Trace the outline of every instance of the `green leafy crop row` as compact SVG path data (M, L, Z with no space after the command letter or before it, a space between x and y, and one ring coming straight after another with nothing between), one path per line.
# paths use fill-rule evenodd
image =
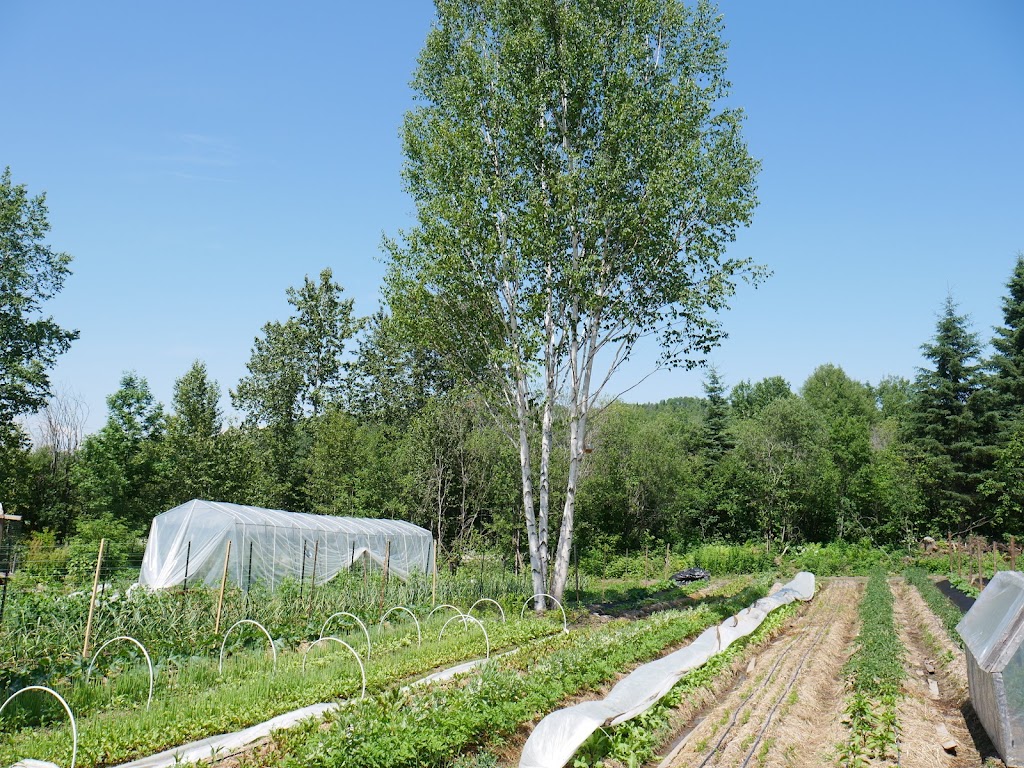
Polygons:
M763 582L732 597L685 611L670 611L632 622L617 621L542 640L526 651L493 661L479 677L417 692L390 691L353 703L330 715L326 727L314 722L276 735L274 751L250 758L250 765L319 768L426 766L446 765L465 752L507 737L522 725L547 713L568 697L596 689L612 681L625 668L657 656L661 651L728 617L766 592Z
M857 641L857 649L844 668L850 691L845 712L850 730L849 738L839 746L839 764L845 767L866 765L870 759L888 760L898 748L899 725L897 711L902 694L901 685L905 675L904 662L904 648L895 628L893 612L893 599L885 571L878 569L871 572L860 608L861 631Z
M151 710L144 710L149 673L137 665L124 674L131 682L115 686L117 695L102 702L102 681L86 684L78 677L58 682L61 694L69 697L74 708L87 714L79 719L79 763L99 766L119 763L204 737L250 726L282 713L315 703L360 696L360 671L350 655L333 647L311 653L304 668L302 652L281 653L275 673L265 649L242 651L226 660L222 675L215 659L196 657L177 666L159 662L159 683ZM484 639L477 627L450 626L440 642L435 639L445 619L439 615L424 626L424 646L416 646L415 633L374 635L376 642L366 670L368 692L383 691L430 670L484 654ZM24 757L62 761L68 757L71 741L68 727L26 728L0 736L0 766ZM492 649L511 648L560 630L561 620L511 617L508 624L487 621ZM358 635L349 640L362 651ZM13 724L4 710L7 727Z

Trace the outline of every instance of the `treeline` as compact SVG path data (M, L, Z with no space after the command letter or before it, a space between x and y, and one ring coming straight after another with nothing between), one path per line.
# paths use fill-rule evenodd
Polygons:
M519 459L506 416L447 377L428 349L413 347L384 314L359 319L329 270L287 293L293 312L285 322L267 323L254 345L246 376L228 394L244 420L228 424L220 408L223 392L198 360L176 383L169 409L155 400L144 377L127 372L108 401L108 421L97 433L82 437L80 409L68 398L54 398L43 411L35 448L22 428L12 427L4 442L2 466L5 509L23 514L30 531L50 531L57 542L85 530L126 537L144 533L153 515L195 497L320 513L397 517L431 528L452 556L476 543L521 551L522 506ZM704 398L678 398L651 405L607 404L594 419L579 496L578 547L590 557L668 542L677 545L709 540L766 541L773 549L796 541L866 540L896 546L921 536L974 532L998 536L1024 533L1024 419L1024 257L1018 258L1003 301L1003 325L995 329L988 354L951 297L943 305L933 338L922 346L926 362L913 381L890 377L874 386L853 380L834 364L821 365L795 392L780 376L727 386L713 368L707 372ZM551 488L564 487L565 460L554 457Z

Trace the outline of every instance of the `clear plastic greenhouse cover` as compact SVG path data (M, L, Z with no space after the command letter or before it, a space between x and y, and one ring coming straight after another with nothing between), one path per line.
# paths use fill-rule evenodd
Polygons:
M982 591L978 599L956 627L964 641L971 702L998 752L1007 766L1024 766L1024 575L1018 572L1005 571L998 573Z
M983 670L988 671L1002 671L1006 661L1003 657L1008 646L1020 632L1020 624L1024 616L1024 575L1018 572L1004 571L997 574L983 590L974 604L957 626L957 630ZM1014 645L1019 645L1024 638L1018 636Z
M163 588L181 584L187 578L189 583L220 584L229 541L228 579L241 586L262 582L272 590L285 577L313 579L319 584L366 560L382 566L387 552L389 572L404 579L414 572L431 572L433 539L429 531L405 521L304 514L219 502L192 500L161 514L153 520L138 582L153 588Z

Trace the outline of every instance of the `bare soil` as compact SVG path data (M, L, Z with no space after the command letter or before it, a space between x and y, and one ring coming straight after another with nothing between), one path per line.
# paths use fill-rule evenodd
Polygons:
M748 674L745 661L736 665L738 672L733 681L724 681L713 701L702 708L684 705L678 714L676 735L663 746L661 768L709 768L713 766L755 766L759 768L814 768L837 764L836 746L847 738L843 714L848 693L841 669L853 651L858 627L857 607L863 590L862 579L825 579L811 606L762 649L750 649L755 666ZM901 579L892 579L895 621L906 651L907 676L899 712L900 728L899 765L909 768L963 768L967 766L1001 766L969 703L963 652L951 642L939 622L915 590ZM957 742L955 750L944 750L941 743L949 737ZM938 735L941 726L947 736Z

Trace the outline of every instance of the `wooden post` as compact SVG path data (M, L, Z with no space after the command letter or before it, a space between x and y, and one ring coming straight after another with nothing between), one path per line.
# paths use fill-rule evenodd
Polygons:
M299 599L302 601L304 585L305 562L307 547L307 542L303 538L302 547L300 575L300 590Z
M480 570L480 574L478 592L478 597L483 597L484 591L485 561L486 557L486 553L482 551L481 555Z
M437 568L437 543L433 541L432 554L432 608L437 606L437 583L438 579Z
M577 542L573 542L573 547L575 578L576 601L578 605L580 601L580 589L579 566L579 561L578 546Z
M250 544L248 558L247 578L245 588L245 612L246 618L249 618L249 608L251 580L253 546L254 542L250 539Z
M954 554L952 546L952 542L950 534L947 531L947 548L948 570L951 576L954 572Z
M386 544L381 585L379 615L383 615L384 609L385 596L389 572L390 546L391 544L389 539Z
M979 588L983 588L984 584L983 571L983 561L984 549L980 540L976 540L976 549L978 573L978 584Z
M308 614L311 616L313 608L313 600L315 585L315 575L318 562L319 536L315 542L314 551L314 555L312 567Z
M83 658L88 658L90 639L95 607L97 592L106 540L103 538L100 542L89 609L82 654Z
M993 541L992 545L993 563L993 577L998 571L999 560L998 543Z
M222 573L222 578L219 593L215 625L215 634L219 634L219 629L221 625L224 595L225 594L226 580L231 549L232 540L228 538Z
M183 596L187 591L188 577L190 561L191 541L190 539L187 545L185 571L183 582Z
M1009 551L1010 557L1010 570L1017 571L1016 564L1017 552L1015 540L1015 537L1011 535L1010 538L1010 547Z
M664 569L664 574L663 578L666 582L669 578L671 569L671 561L670 544L666 543L666 548L665 560Z

